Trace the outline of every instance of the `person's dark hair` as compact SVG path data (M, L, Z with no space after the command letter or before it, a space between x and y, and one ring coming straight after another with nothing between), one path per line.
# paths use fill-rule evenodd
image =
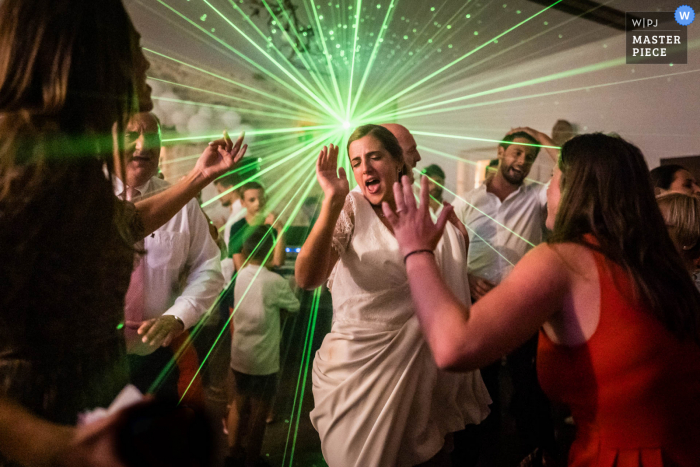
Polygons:
M441 167L435 164L431 164L422 170L421 174L432 178L436 176L442 178L444 181L445 177L445 174Z
M0 3L0 142L0 164L1 196L9 191L8 174L16 164L38 163L50 158L82 155L97 156L111 170L113 163L112 126L117 123L121 134L129 118L138 111L138 85L134 74L138 36L120 0L89 1L63 0L6 0Z
M394 160L400 163L402 167L400 175L406 174L408 170L404 163L403 152L401 147L396 137L389 130L382 126L372 124L368 124L357 127L349 137L346 149L349 156L349 150L351 143L366 136L371 136L381 143L384 148Z
M559 166L562 171L561 185L562 195L552 235L547 243L573 242L594 248L625 269L632 281L639 299L646 304L653 315L671 332L680 338L692 339L700 343L700 294L692 282L670 238L649 182L648 169L641 151L635 146L622 139L598 133L576 136L562 147ZM583 237L591 233L599 245L592 245Z
M238 190L241 197L244 197L245 192L252 189L261 190L265 193L265 189L261 183L254 181L250 181L241 186L242 187Z
M528 140L528 144L540 145L541 143L529 134L525 132L521 131L522 132L516 132L512 134L504 136L502 140L499 144L504 150L508 148L513 142L517 138L522 138ZM540 147L539 146L535 147L536 153L535 151L536 156L539 153Z
M659 189L668 190L674 179L677 172L681 170L687 170L683 167L676 164L669 164L660 166L650 171L650 176L653 187Z
M215 183L220 185L226 188L230 188L240 183L240 178L238 173L230 173L232 174L225 175L217 179Z
M118 212L111 182L102 171L105 166L110 177L114 170L114 144L111 128L117 124L117 144L123 157L124 128L130 117L138 111L139 83L136 71L138 62L138 36L120 0L0 0L0 246L0 278L13 277L8 289L2 287L0 309L15 301L44 258L40 256L49 229L59 258L80 242L83 251L92 251L80 238L102 239L117 226L123 237L124 247L133 248L133 240L121 223L115 222Z
M270 226L262 226L255 228L244 242L242 246L242 253L250 259L262 262L274 247L274 238Z

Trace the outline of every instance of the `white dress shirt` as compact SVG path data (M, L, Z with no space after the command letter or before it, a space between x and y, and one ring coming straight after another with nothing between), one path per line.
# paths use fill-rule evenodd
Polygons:
M467 226L470 238L468 257L468 269L470 273L498 284L510 271L515 264L533 247L528 243L492 220L489 216L535 245L539 244L543 238L543 223L545 212L547 186L538 184L522 185L502 202L496 195L487 191L487 182L461 196L464 200L455 198L454 208L458 218Z
M193 326L215 301L223 286L223 279L220 262L220 251L210 234L208 224L196 199L193 199L167 222L144 240L146 267L144 273L144 320L157 318L163 315L172 315L181 319L187 329ZM144 186L135 187L141 194L141 198L158 193L170 185L166 182L153 176ZM115 194L120 194L125 190L122 181L115 178L113 185ZM187 273L185 284L181 287L180 279L183 273Z
M301 304L292 291L288 281L281 276L258 265L249 264L239 272L234 290L235 304L236 308L233 316L234 330L231 349L231 368L242 373L253 375L268 375L278 372L280 368L280 343L281 339L280 310L285 309L290 312L297 312Z

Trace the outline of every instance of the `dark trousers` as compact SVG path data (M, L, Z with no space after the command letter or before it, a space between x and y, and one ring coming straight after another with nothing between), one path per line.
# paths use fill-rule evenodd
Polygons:
M479 426L468 426L466 430L455 433L455 449L452 455L453 465L471 467L478 464L484 466L513 465L539 447L556 456L557 452L550 403L540 387L537 379L536 368L537 334L508 356L504 368L501 360L481 369L482 377L492 399L491 413ZM511 391L501 383L509 379L512 384L512 396L508 405L508 396ZM512 433L514 420L516 433Z
M173 353L171 349L161 347L147 356L131 355L127 356L129 368L131 383L139 389L144 394L152 390L152 393L160 398L178 401L178 391L179 369L177 365L173 364L165 377L156 387L152 388L153 384L157 381L161 373L165 372L173 357Z

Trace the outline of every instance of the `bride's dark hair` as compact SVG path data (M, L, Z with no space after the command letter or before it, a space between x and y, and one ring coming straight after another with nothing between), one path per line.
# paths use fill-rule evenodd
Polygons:
M380 125L368 124L357 127L349 137L346 149L349 155L349 148L351 143L366 136L371 136L381 143L394 160L400 163L401 167L400 176L407 174L408 169L405 164L402 149L396 137L386 128Z

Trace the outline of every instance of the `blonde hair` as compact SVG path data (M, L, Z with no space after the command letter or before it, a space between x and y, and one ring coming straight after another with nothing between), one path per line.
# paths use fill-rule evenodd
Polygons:
M669 234L680 254L687 260L694 260L700 257L700 198L680 193L666 193L661 195L657 196L657 202L666 223Z

